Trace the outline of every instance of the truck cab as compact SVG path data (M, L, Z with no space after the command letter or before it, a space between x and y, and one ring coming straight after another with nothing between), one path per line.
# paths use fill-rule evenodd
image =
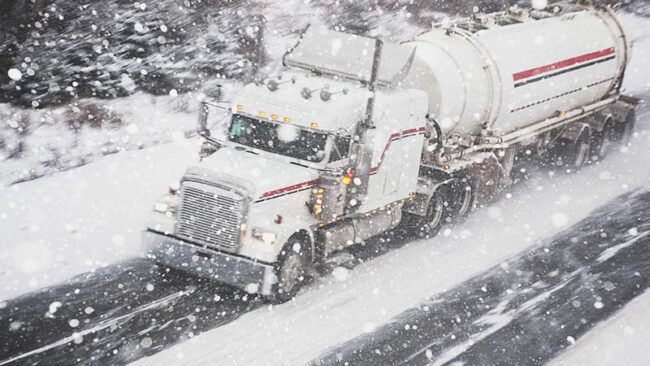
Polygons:
M187 169L177 189L172 189L156 203L144 236L147 257L162 265L242 288L251 293L258 293L282 303L294 296L299 286L318 262L335 252L396 227L401 219L401 205L415 194L422 151L425 142L427 97L424 92L378 85L375 90L369 90L367 81L359 80L302 69L290 68L264 82L243 87L227 106L202 103L200 135L203 141L201 160ZM359 125L366 122L369 103L373 103L372 124L361 130Z

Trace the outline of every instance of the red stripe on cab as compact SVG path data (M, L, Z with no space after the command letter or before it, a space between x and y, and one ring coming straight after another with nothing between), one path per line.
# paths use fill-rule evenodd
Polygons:
M297 190L313 186L317 183L317 180L313 180L305 182L285 187L270 191L263 193L261 197L262 199L290 192L291 191Z
M313 186L319 181L317 180L312 180L305 182L281 188L263 193L260 198L262 200L299 190ZM422 132L426 132L426 127L420 127L418 128L414 128L391 134L385 147L382 153L379 163L376 167L371 168L370 172L372 173L376 172L379 168L390 145L392 140L409 135L415 133Z

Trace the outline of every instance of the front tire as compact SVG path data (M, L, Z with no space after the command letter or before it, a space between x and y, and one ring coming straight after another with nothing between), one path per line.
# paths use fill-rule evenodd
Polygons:
M307 244L302 240L291 239L281 252L275 271L277 279L276 283L272 285L271 294L267 300L272 303L279 304L286 302L294 298L307 279L307 256L304 254L307 250Z

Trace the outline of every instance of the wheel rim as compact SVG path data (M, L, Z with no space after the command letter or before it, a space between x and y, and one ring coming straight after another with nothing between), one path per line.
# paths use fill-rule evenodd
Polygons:
M433 229L439 226L442 220L444 204L442 199L441 197L437 197L431 202L433 203L432 207L432 211L430 223L429 222L430 229Z
M578 168L582 166L586 160L589 150L589 144L582 142L579 147L576 155L576 159L574 163L574 167Z
M301 260L299 256L294 254L290 254L285 260L282 266L281 281L282 288L285 293L291 293L299 282L302 275L302 269Z
M472 191L471 186L467 185L469 186L465 186L460 196L461 202L461 204L458 211L458 215L461 216L465 215L469 209L471 203Z
M604 131L603 132L602 140L599 146L598 153L598 157L603 157L607 154L612 143L611 140L612 135L612 131L610 127L606 126Z

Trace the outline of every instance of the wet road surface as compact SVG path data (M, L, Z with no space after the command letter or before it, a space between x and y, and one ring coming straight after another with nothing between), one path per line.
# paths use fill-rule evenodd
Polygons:
M24 295L8 302L0 312L0 364L85 365L125 364L233 320L260 305L260 301L228 287L222 287L209 282L177 273L162 275L158 267L144 260L133 259L76 277L67 283Z
M606 319L648 288L650 281L650 190L642 190L623 195L593 213L587 218L530 251L515 257L456 287L404 312L374 331L330 349L313 362L314 365L382 365L541 365L571 344L595 325Z

